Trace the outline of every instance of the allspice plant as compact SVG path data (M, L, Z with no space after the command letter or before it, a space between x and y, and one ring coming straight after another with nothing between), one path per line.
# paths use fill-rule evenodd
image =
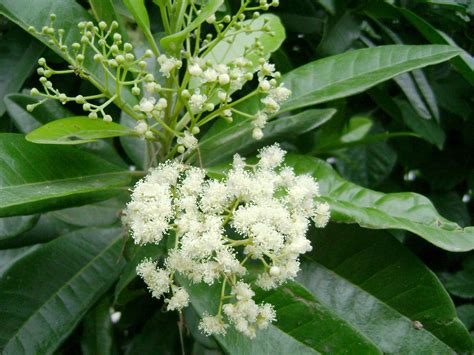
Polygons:
M429 44L421 45L378 45L374 30L378 14L404 12L393 4L359 5L368 20L350 37L335 28L349 18L325 2L274 0L37 0L0 0L0 12L18 32L8 43L25 73L10 70L14 84L7 86L0 111L12 123L0 128L0 353L5 354L81 353L88 354L189 354L222 353L236 354L393 353L448 353L472 351L471 336L456 316L453 304L438 278L410 251L412 238L453 253L474 249L474 231L442 217L428 198L412 192L395 192L401 185L380 183L396 172L387 140L424 139L431 143L437 133L422 136L425 128L435 132L436 112L433 101L390 99L393 89L381 91L381 82L414 76L425 95L429 83L420 69L453 59L453 66L464 60L464 53L454 45ZM426 102L431 119L413 124L403 115ZM366 126L370 115L390 115L394 122ZM326 22L319 47L308 36L318 29L320 18ZM374 163L371 154L377 155L376 166L351 179L348 173ZM309 27L302 19L315 18ZM319 11L305 13L308 6Z

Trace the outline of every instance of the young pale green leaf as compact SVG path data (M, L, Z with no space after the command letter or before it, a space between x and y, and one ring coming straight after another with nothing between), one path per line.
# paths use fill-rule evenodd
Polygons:
M52 353L73 330L86 312L107 289L117 277L123 265L123 261L120 257L122 246L122 229L85 229L65 235L36 249L14 263L0 278L0 316L3 324L0 330L0 348L4 354L17 354L21 353L36 354Z
M348 223L357 223L363 227L377 229L401 229L409 231L420 236L429 242L443 249L456 252L467 251L474 249L474 227L461 228L459 225L444 218L438 213L431 202L424 196L414 193L391 193L387 194L367 189L347 181L339 176L329 164L319 159L305 156L291 155L286 160L286 164L293 167L296 173L313 175L319 182L322 199L331 205L333 221Z
M316 299L370 340L385 354L420 353L426 352L434 354L471 353L473 344L469 334L457 317L453 303L440 282L430 270L395 238L383 231L372 231L352 226L338 225L330 225L325 229L312 231L314 250L306 259L298 276L298 280L311 291Z
M292 96L282 104L282 112L287 111L357 94L369 88L403 73L419 68L445 61L459 55L460 50L450 46L442 45L423 45L419 46L405 45L390 45L356 50L318 60L298 68L283 76L284 85L292 91Z
M69 147L61 146L39 145L27 142L22 135L2 133L0 137L0 216L9 216L29 214L68 207L81 205L106 199L117 193L119 189L127 185L130 180L129 172L89 153Z
M228 35L232 40L231 42L223 41L219 42L204 58L216 64L222 63L227 64L240 57L244 56L245 48L252 45L257 38L263 47L263 51L268 59L273 52L279 49L286 36L284 27L279 17L271 14L265 14L260 16L257 20L248 20L244 22L243 26L249 24L251 28L255 30L262 27L265 22L270 26L272 33L253 32L247 33L238 33L234 34L231 30ZM253 65L257 65L260 58L255 52L251 52L246 55L247 59L252 61Z
M219 9L224 2L224 0L209 0L206 4L202 6L199 13L190 24L188 24L185 28L178 32L174 33L162 38L160 42L162 47L167 51L171 53L175 53L180 50L182 42L185 40L188 35L208 19L212 15Z
M451 61L453 64L463 76L467 80L474 86L474 58L467 52L463 50L447 35L434 27L424 19L407 9L403 8L397 8L400 13L429 41L434 44L446 44L459 49L462 53Z
M82 116L76 116L57 120L51 122L38 128L26 135L27 140L34 143L47 144L56 144L69 145L89 143L102 138L107 138L130 135L135 135L134 131L122 125L112 122L106 122L100 119L92 119Z
M145 36L155 55L158 55L159 51L157 45L153 36L151 32L149 16L146 8L144 0L124 0L124 3L143 32Z
M336 111L333 109L313 109L294 115L282 117L269 122L263 130L264 136L262 140L258 141L252 138L252 131L253 127L248 119L242 118L236 118L231 126L224 121L218 125L220 129L213 127L213 131L211 132L202 139L200 145L200 154L204 165L209 166L226 161L236 153L245 154L250 153L260 147L291 135L296 136L314 129L322 125L332 118ZM223 146L227 147L225 151L218 149Z
M3 99L7 94L16 92L20 90L24 82L29 76L36 65L38 60L45 48L42 44L30 36L19 28L14 28L3 34L0 46L0 118L5 112L5 106Z

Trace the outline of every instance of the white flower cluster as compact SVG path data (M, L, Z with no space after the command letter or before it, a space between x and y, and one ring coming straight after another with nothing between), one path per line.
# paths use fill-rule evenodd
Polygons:
M222 180L208 179L204 170L174 162L162 164L136 185L126 211L125 222L130 225L135 242L139 244L152 243L158 244L164 236L175 237L175 244L161 266L151 260L145 260L138 268L138 272L156 298L171 294L165 301L169 310L179 310L188 305L189 297L185 289L175 284L174 276L177 272L193 283L204 283L211 285L216 282L222 283L222 292L219 308L216 315L204 315L199 328L206 334L224 334L230 323L240 332L254 338L257 329L266 328L275 318L275 312L270 304L256 304L253 299L254 291L244 279L249 273L245 264L251 260L262 266L255 282L256 286L268 291L295 277L299 269L299 256L312 248L306 234L311 218L316 227L325 227L329 218L329 205L314 201L319 194L318 183L309 175L296 175L291 168L283 166L284 152L277 144L260 150L258 163L249 166L239 155L234 156L233 166Z

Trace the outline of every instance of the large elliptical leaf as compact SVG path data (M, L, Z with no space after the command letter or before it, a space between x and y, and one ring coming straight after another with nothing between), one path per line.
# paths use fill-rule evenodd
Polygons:
M283 76L283 84L292 91L292 96L282 104L282 112L312 105L356 94L405 72L442 62L459 55L460 51L454 47L443 45L390 45L356 50L318 60L300 67Z
M398 354L405 353L471 353L473 344L469 334L457 317L453 303L440 282L433 273L404 246L386 232L365 230L354 226L330 225L325 229L312 232L314 251L306 257L298 280L314 293L315 298L375 343L383 353Z
M71 207L107 199L129 183L130 179L129 172L89 153L69 147L59 146L37 145L26 141L22 135L14 134L0 134L0 216L9 216L29 214L66 207Z
M416 234L435 245L446 250L460 252L474 249L474 227L461 228L459 225L444 218L438 213L431 202L424 196L414 193L392 193L386 194L364 188L343 179L333 169L329 164L319 159L306 156L290 155L286 160L286 164L294 168L295 172L299 174L309 174L313 176L319 181L322 198L331 205L333 221L348 223L357 223L363 227L377 229L403 229Z
M0 348L4 354L31 353L29 354L52 353L78 324L84 314L107 289L117 277L124 263L120 257L122 246L121 228L101 229L92 228L82 230L65 235L29 253L9 268L0 280L0 316L2 323L0 330Z

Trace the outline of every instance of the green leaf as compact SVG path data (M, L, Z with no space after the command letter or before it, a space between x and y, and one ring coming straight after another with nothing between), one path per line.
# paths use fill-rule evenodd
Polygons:
M424 45L420 46L404 45L389 45L356 50L318 60L300 67L283 76L283 83L292 91L292 95L282 106L282 112L312 105L356 94L400 74L419 68L439 63L454 57L461 52L452 46L434 45Z
M330 17L326 23L323 37L316 50L318 55L324 57L341 53L346 51L353 46L354 42L359 38L361 31L361 21L354 16L351 12L347 11L342 13L341 16Z
M159 51L157 45L151 32L150 26L150 22L147 10L145 4L145 0L122 0L132 15L143 32L145 36L155 55L158 55Z
M26 135L27 140L34 143L47 144L65 144L67 145L89 143L101 138L108 138L135 134L133 130L119 124L112 122L106 122L100 119L91 119L87 117L79 116L74 117L70 117L53 121L45 125L40 127Z
M348 223L357 223L363 227L375 229L401 229L409 231L420 236L429 242L443 249L456 252L474 250L474 227L462 228L457 224L446 219L441 216L426 197L415 193L392 193L386 194L361 187L345 180L338 175L329 164L319 159L291 154L286 160L286 164L293 167L298 174L309 174L313 176L319 181L322 198L331 205L333 221Z
M395 102L398 106L401 113L401 117L406 126L412 130L427 141L437 146L440 150L443 148L446 137L444 131L438 123L433 120L427 120L419 116L413 109L406 101L396 100Z
M181 45L188 35L203 23L212 15L219 9L224 2L224 0L209 0L205 5L201 7L199 13L189 25L179 32L174 33L163 38L162 38L160 42L162 47L167 51L171 53L175 53L181 49Z
M38 221L39 217L38 215L31 215L27 216L23 216L11 217L0 218L0 241L4 242L4 241L12 238L33 228Z
M64 209L57 211L51 212L52 216L68 224L81 227L104 226L109 226L119 221L120 217L120 213L129 197L128 194L124 194L119 198L115 198L94 204Z
M437 278L427 267L391 235L381 231L371 231L352 226L330 225L325 229L312 232L314 249L303 264L298 280L311 291L316 299L370 340L385 354L420 353L442 354L455 352L462 353L472 353L472 343L469 334L456 316L453 303Z
M257 38L259 40L263 48L266 58L269 58L271 53L279 49L285 38L285 29L277 16L269 14L264 14L257 19L244 21L243 26L250 24L250 27L255 30L262 27L265 21L272 31L272 34L258 32L244 33L239 33L235 34L231 30L228 34L232 42L222 41L220 42L203 58L217 64L227 64L244 55L246 47L252 45ZM244 56L256 66L260 57L255 52L251 52Z
M104 297L84 316L83 323L83 328L81 342L81 350L83 355L107 355L112 354L113 344L113 325L111 321L110 309L112 305L110 300L108 297Z
M28 246L19 248L12 249L0 250L0 278L5 272L9 267L19 260L28 253L39 248L39 245L32 246Z
M258 141L252 138L252 133L253 127L248 119L245 119L236 117L231 125L223 122L213 128L200 142L200 152L203 163L208 166L226 161L236 153L244 154L248 154L265 145L292 136L296 136L312 130L322 125L332 118L336 111L333 109L321 109L323 110L312 109L294 115L282 117L269 122L263 130L264 134L262 140ZM225 150L220 149L225 146Z
M458 316L468 329L471 330L474 326L474 304L465 304L458 307L456 308Z
M445 282L445 286L448 291L453 295L462 298L466 299L470 299L474 298L474 270L470 269L466 269L457 272L448 276Z
M370 341L351 329L345 322L341 321L333 314L331 310L323 306L306 290L296 283L291 282L276 290L265 294L264 300L273 304L277 312L278 323L271 325L265 330L258 331L255 339L250 339L232 328L228 329L226 336L219 336L215 337L226 353L235 354L317 354L321 352L336 353L343 350L371 354L376 354L380 353ZM191 297L191 304L200 316L204 313L216 314L218 306L220 285L209 286L200 284L192 286L183 280L181 282L187 289Z
M121 229L85 229L62 236L28 254L9 268L0 280L0 315L3 325L0 329L0 348L4 354L32 353L30 354L52 353L72 331L86 312L117 277L123 265L120 255L122 246Z
M452 60L452 63L464 77L467 80L474 86L474 59L470 54L459 47L448 35L432 26L432 25L421 17L410 11L404 8L397 8L400 13L429 41L434 44L446 44L458 49L462 52L460 55Z
M138 334L134 337L126 348L125 355L138 355L170 354L168 355L176 354L181 350L176 346L178 341L178 328L176 324L176 319L174 312L164 312L160 310L155 313L151 318L147 320Z
M0 118L5 112L5 105L2 99L10 93L18 92L37 64L37 61L41 55L45 47L40 43L19 28L14 28L2 35L2 39L0 43L0 99Z
M22 135L14 134L0 134L0 216L9 216L29 214L50 210L81 205L106 199L117 193L120 188L127 185L130 180L130 173L116 166L89 153L69 147L61 146L37 145L26 141Z
M70 225L54 217L54 216L50 211L49 213L41 214L39 220L33 228L23 233L9 239L0 240L0 249L20 248L21 247L36 245L48 242L62 235L78 229L78 227Z

